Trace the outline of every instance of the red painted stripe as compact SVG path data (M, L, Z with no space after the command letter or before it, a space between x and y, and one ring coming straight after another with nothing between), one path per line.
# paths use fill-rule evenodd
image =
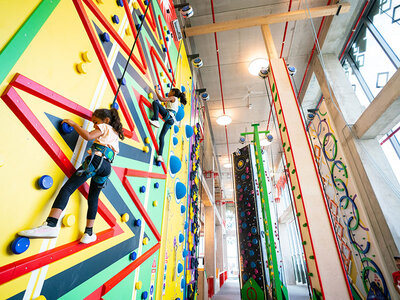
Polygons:
M114 94L115 95L117 91L118 87L117 83L111 70L109 66L101 46L98 40L98 36L94 31L92 27L89 19L83 7L81 0L72 0L75 6L83 25L90 40L105 74L109 83ZM133 134L133 138L137 141L139 141L134 130L135 126L131 117L128 109L120 92L117 96L118 103L127 123L130 130Z
M160 30L162 33L164 43L165 47L167 50L167 55L169 63L170 69L171 67L173 83L175 86L175 80L174 73L171 61L169 50L167 46L167 42L165 37L165 33L163 29L161 17L159 14L158 18L159 22Z
M287 30L288 24L288 22L286 22L285 25L284 33L281 47L280 58L282 58L283 51L285 43ZM292 0L290 0L288 10L289 13L291 10Z
M382 145L386 142L395 134L400 130L400 126L396 129L381 142L380 145Z
M107 293L112 289L120 282L136 269L139 266L144 262L160 248L160 243L158 243L155 245L130 264L113 277L103 284L102 291L101 295L103 296Z
M161 67L164 71L169 80L172 85L175 85L175 82L173 78L172 79L168 71L160 57L158 55L153 46L150 46L150 55L155 71L162 93L163 96L165 97L159 75L157 65L155 59L156 59Z
M95 16L110 34L122 49L129 57L131 50L123 40L121 37L113 27L106 19L104 16L94 3L90 0L83 0L84 2ZM132 54L131 59L134 63L140 70L143 74L146 74L146 69L145 65L141 64L137 58Z
M154 32L156 32L156 22L154 18L154 15L153 10L151 4L149 8L149 12L150 13L146 14L146 19L148 23L153 31ZM146 8L146 7L143 2L144 1L136 1L138 2L140 6L142 11L145 12ZM151 2L150 0L149 2Z

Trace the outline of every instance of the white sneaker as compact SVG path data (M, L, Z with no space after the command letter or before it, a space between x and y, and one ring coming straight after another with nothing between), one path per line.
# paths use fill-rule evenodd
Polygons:
M160 126L159 121L157 120L151 120L150 118L149 122L152 123L150 124L157 128L161 127Z
M30 238L55 238L57 237L59 233L60 227L51 227L47 225L47 222L44 222L41 226L28 230L23 230L25 231L18 232L18 235Z
M96 234L92 233L94 234L90 235L86 233L84 233L84 234L80 240L80 242L84 244L88 244L96 241L97 239L97 238Z
M160 163L164 162L163 159L163 158L160 154L157 158L157 162L162 162Z

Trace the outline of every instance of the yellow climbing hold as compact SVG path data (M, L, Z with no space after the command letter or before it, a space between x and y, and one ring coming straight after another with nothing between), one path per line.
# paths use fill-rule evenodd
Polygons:
M46 300L46 297L43 295L38 296L40 297L35 298L35 300Z
M128 26L125 31L125 34L129 36L132 34L131 31L130 27Z
M68 214L64 216L62 222L64 226L69 227L73 226L75 223L75 216L72 214Z
M149 93L148 96L149 99L153 99L153 94L151 93Z
M82 62L76 65L76 67L77 71L81 74L86 74L87 72L87 68L85 63L83 62Z
M86 62L91 62L91 57L89 53L87 52L89 51L84 51L86 52L82 52L81 55L82 59Z
M136 0L133 4L133 8L136 10L139 9L139 5L137 1Z
M164 75L164 73L162 72L160 72L160 76L163 77Z
M148 137L146 137L145 140L144 140L146 144L149 144L150 142L150 138Z
M125 223L128 221L129 221L129 214L128 213L124 213L121 217L121 221Z
M150 240L146 237L144 238L142 243L144 244L142 245L147 245L149 241Z
M154 200L152 204L154 206L152 207L157 207L158 203L157 200Z
M163 80L164 83L167 83L167 79L165 77Z
M144 146L143 148L143 152L148 153L149 151L149 147L148 146Z
M166 26L164 26L164 30L168 30L168 27Z
M139 281L135 283L135 288L136 290L140 290L142 287L142 283L143 282Z

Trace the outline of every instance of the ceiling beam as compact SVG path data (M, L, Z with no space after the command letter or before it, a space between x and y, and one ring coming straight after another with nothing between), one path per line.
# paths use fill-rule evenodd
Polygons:
M255 17L228 21L209 24L185 28L184 32L187 37L212 33L217 32L264 25L308 19L309 17L314 18L335 15L340 9L340 13L347 13L350 9L350 3L340 3L342 4L337 4L326 6L311 8L308 10L307 9L288 12Z

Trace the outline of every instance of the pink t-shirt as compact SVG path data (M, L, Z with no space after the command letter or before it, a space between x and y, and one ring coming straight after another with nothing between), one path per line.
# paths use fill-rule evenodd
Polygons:
M112 149L115 153L115 154L119 153L119 138L118 134L113 128L113 127L107 124L103 123L104 124L99 124L95 125L95 128L100 130L103 134L94 141L94 142L108 147Z

